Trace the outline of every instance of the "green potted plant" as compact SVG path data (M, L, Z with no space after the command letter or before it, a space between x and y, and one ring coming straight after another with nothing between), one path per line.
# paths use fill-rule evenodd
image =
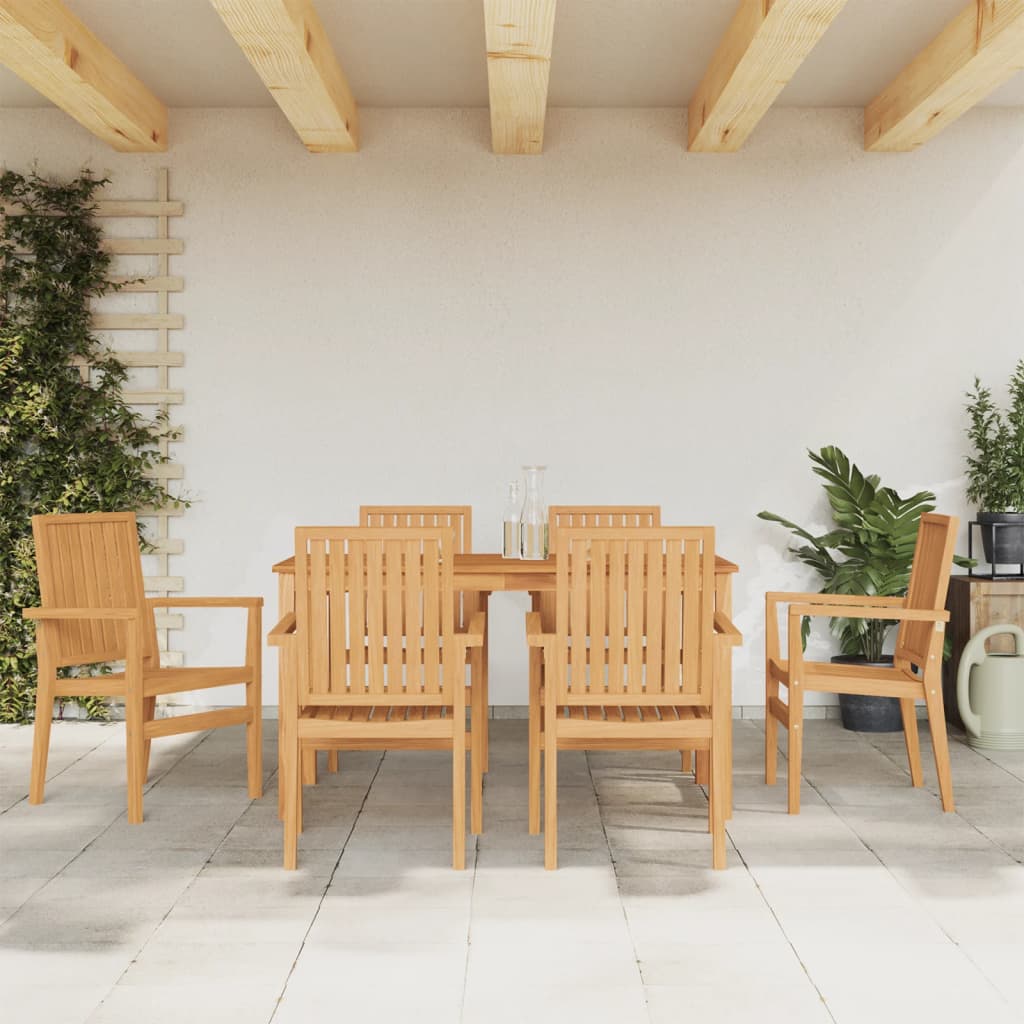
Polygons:
M973 390L967 393L970 424L967 433L974 452L967 457L968 499L976 503L985 559L994 568L998 565L1024 564L1024 358L1017 363L1009 384L1010 405L1006 411L1000 410L992 398L991 392L976 376Z
M822 594L901 596L906 594L921 515L935 509L935 495L926 490L905 498L889 487L881 487L878 475L865 476L838 447L826 446L818 452L808 451L815 474L822 478L833 519L833 529L817 536L779 515L762 510L758 518L786 526L802 542L792 549L799 559L816 570L822 581ZM868 664L891 664L893 657L882 652L894 620L835 618L829 620L833 634L839 638L841 652L832 661ZM902 730L899 702L896 698L839 694L843 726L857 731L885 732ZM802 623L805 644L810 628L809 619Z

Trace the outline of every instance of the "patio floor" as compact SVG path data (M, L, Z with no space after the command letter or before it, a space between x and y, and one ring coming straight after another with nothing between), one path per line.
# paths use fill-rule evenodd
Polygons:
M1024 1020L1024 753L981 756L954 739L952 752L958 814L941 814L924 732L926 789L909 787L901 735L870 738L844 732L833 720L807 722L803 811L797 819L785 815L784 761L775 789L760 783L762 730L756 721L736 721L736 813L729 825L729 869L711 872L705 797L670 754L563 754L560 759L560 871L542 870L542 839L526 835L525 722L493 721L491 765L485 792L486 835L469 839L468 870L450 871L450 774L444 753L342 754L342 772L307 793L299 872L283 872L274 783L275 723L266 722L267 796L247 800L241 729L156 741L142 827L125 823L124 726L75 723L55 725L46 804L31 808L25 799L31 739L29 728L0 727L0 990L5 1020L50 1024L269 1022L290 1024L339 1019L452 1024L715 1021L858 1022L998 1022Z

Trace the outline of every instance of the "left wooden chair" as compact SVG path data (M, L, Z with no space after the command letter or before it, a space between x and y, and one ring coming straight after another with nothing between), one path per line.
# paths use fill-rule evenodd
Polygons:
M148 772L150 748L153 738L240 724L246 724L249 797L262 796L261 721L261 597L146 598L135 514L125 512L34 516L32 520L42 607L24 609L24 616L37 622L38 681L29 802L38 805L43 799L54 700L62 697L109 696L124 697L127 740L128 819L133 824L143 821L143 788ZM153 609L167 607L241 607L248 611L244 664L230 667L161 668ZM157 696L244 683L247 701L244 706L161 719L154 718ZM57 678L60 667L124 661L124 671L96 676Z

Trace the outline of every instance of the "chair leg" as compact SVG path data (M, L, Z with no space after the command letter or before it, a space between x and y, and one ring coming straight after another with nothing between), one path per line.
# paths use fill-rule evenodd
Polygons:
M453 746L453 770L452 774L453 796L453 869L462 871L465 867L466 827L465 815L466 767L466 733L464 721L456 721L454 725Z
M155 717L156 701L156 697L152 696L143 698L143 713L144 721L153 721ZM152 740L147 738L144 743L143 782L148 781L151 752Z
M952 813L955 809L953 794L947 734L942 695L940 684L934 679L926 679L924 688L935 763L943 811Z
M141 694L133 695L129 686L125 704L126 726L128 809L128 820L130 824L138 824L143 822L143 789L145 777L144 701Z
M471 800L470 831L477 836L483 832L483 812L482 797L486 724L486 708L481 694L482 678L480 684L474 690L471 707L470 753L470 786ZM471 674L479 670L480 648L476 648L473 653L472 657L476 663L471 669Z
M789 688L789 705L788 758L788 813L794 815L799 813L802 760L803 722L803 692L798 682L794 682Z
M921 787L923 783L923 777L915 703L914 698L901 698L900 703L911 779L913 787Z
M544 859L546 870L555 870L557 866L557 744L554 722L548 722L545 741L544 758Z
M34 805L43 803L50 738L54 706L55 672L51 667L41 664L39 668L37 687L31 769L29 803Z
M770 785L776 784L777 778L778 744L778 722L771 710L771 701L773 697L778 698L779 686L777 680L772 679L766 670L765 730L764 770L765 774L765 784Z
M480 694L483 706L482 753L482 772L489 772L489 724L490 720L489 707L489 641L488 594L484 593L481 597L481 609L485 614L484 642L480 651L481 667L481 679Z
M540 704L540 667L542 652L536 648L531 648L529 653L530 663L530 674L528 716L528 801L529 805L528 824L529 835L538 835L541 830L540 820L541 812L541 750L542 716L543 710Z
M258 684L248 683L246 687L250 718L246 725L248 796L252 799L259 799L263 794L262 771L262 701Z
M327 772L334 774L339 773L340 767L339 751L336 749L332 749L327 752Z
M710 758L708 750L697 750L695 753L695 783L699 785L710 785Z
M302 749L300 756L302 785L317 785L318 781L318 775L317 750L313 745Z
M718 871L727 867L726 847L725 818L726 801L725 797L728 766L726 762L728 751L719 727L712 725L716 733L712 739L710 755L711 761L710 809L713 856L713 868Z
M680 769L682 773L691 773L693 770L693 752L687 749L683 749L680 751L681 759L681 765Z
M284 799L284 836L283 867L288 870L295 870L297 866L297 850L302 794L302 788L299 776L299 753L297 740L282 722L285 733L281 738L281 772L279 783Z

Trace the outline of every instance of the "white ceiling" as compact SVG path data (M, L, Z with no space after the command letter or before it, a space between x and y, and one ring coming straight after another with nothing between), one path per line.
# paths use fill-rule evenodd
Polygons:
M551 106L618 107L677 107L686 105L739 0L558 0L549 96ZM481 0L316 0L316 6L360 105L367 107L459 107L488 105ZM67 5L170 107L254 107L274 104L207 0L66 0ZM846 7L779 98L779 105L802 107L864 106L959 11L967 0L849 0ZM49 106L48 101L0 66L0 107ZM1024 106L1024 75L1018 75L985 101L993 105Z

